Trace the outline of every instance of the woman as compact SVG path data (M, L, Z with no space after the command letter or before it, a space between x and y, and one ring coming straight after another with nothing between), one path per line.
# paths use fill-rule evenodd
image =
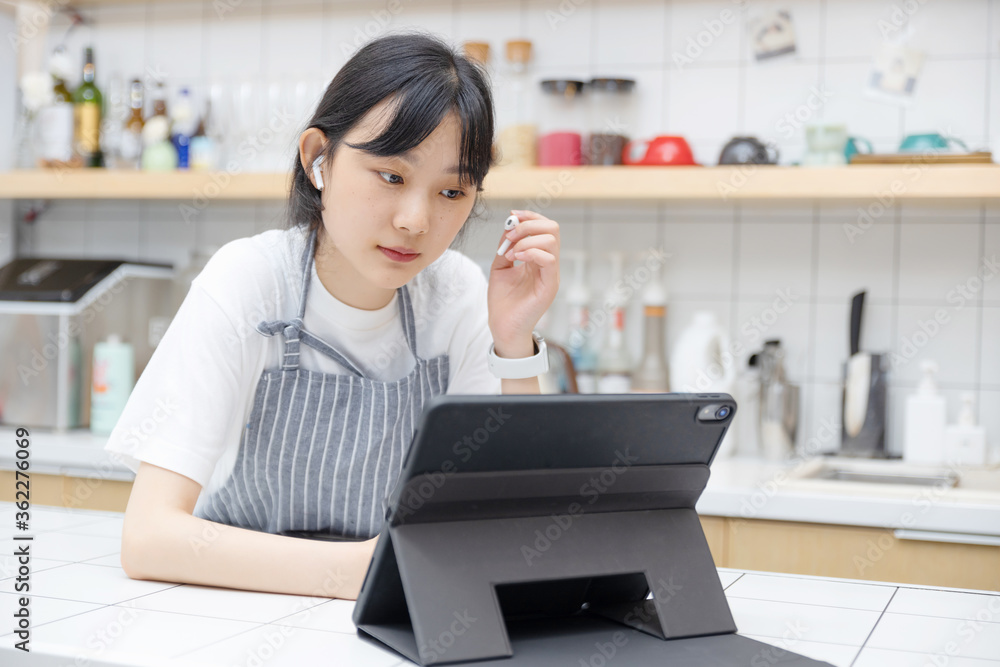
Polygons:
M493 160L493 103L484 72L440 41L425 35L391 35L366 44L335 76L299 141L290 194L288 226L223 245L199 275L143 373L106 447L137 473L123 523L122 565L129 577L353 599L359 591L384 517L385 499L395 481L425 401L441 393L539 393L537 378L487 369L488 352L496 368L541 357L532 330L558 290L559 224L534 212L514 211L522 224L497 239L511 238L511 250L494 258L488 284L474 262L449 248L466 225ZM304 540L291 536L303 531L345 537L346 541Z

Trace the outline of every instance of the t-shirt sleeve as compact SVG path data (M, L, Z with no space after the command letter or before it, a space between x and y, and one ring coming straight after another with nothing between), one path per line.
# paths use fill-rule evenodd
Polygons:
M480 394L493 395L500 394L502 390L501 380L490 373L487 360L489 347L493 340L488 325L487 281L481 269L470 259L463 257L463 272L467 277L469 288L464 295L453 341L450 351L450 377L447 394Z
M137 471L141 460L189 477L204 487L208 484L216 464L233 438L239 437L252 379L246 377L249 360L247 346L253 344L260 334L250 336L237 325L205 286L211 263L196 279L138 380L104 449L115 454L130 470ZM218 271L221 259L212 268Z

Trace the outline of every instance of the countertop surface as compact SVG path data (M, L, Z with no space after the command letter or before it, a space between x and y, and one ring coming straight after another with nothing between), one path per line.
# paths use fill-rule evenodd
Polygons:
M0 535L4 544L0 564L0 608L5 621L0 628L0 663L7 665L266 665L270 667L321 664L391 666L413 664L358 637L351 619L354 602L128 579L119 565L122 513L31 507L30 532L14 531L14 504L0 502ZM1000 596L996 593L720 569L719 574L740 634L839 666L866 667L947 665L951 667L1000 667ZM15 650L12 620L20 595L13 592L19 568L14 558L14 533L33 535L30 566L31 654ZM566 665L580 664L571 657Z

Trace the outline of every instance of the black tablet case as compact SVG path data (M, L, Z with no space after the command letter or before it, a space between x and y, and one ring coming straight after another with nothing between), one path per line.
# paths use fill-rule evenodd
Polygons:
M707 423L697 420L698 409L709 404L736 405L729 395L664 394L440 396L427 403L396 488L388 504L387 521L353 613L358 630L422 665L471 662L482 665L615 664L630 665L826 665L739 635L694 507L708 480L711 461L732 417Z

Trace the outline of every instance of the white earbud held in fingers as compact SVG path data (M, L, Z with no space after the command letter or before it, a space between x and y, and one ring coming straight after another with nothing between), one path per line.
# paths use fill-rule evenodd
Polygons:
M320 155L312 162L312 167L316 188L321 191L324 187L324 184L322 176L321 166L324 160L324 156Z
M511 214L506 220L504 224L505 231L510 231L517 227L519 220L516 215ZM505 239L497 252L498 257L504 255L509 249L511 245L510 239Z

